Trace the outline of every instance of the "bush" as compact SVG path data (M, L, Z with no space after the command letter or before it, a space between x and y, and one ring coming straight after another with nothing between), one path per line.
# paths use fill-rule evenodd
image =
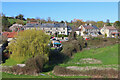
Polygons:
M105 32L105 37L107 37L107 34Z
M77 70L79 71L75 70L72 70L64 68L66 67L55 66L53 71L54 71L55 76L56 75L69 76L67 75L71 76L75 75L74 76L84 75L91 76L101 76L103 78L107 77L110 78L114 76L115 77L119 76L118 75L118 71L113 69L97 70L97 69L82 71Z
M28 59L25 64L27 65L25 67L31 70L32 71L36 71L37 73L42 72L43 65L45 64L45 57L42 55L38 55L40 56L37 56L33 58Z
M62 34L58 35L58 37L68 37L68 35L65 35Z
M18 66L13 66L12 68L4 69L2 70L4 71L11 72L9 73L19 74L32 75L38 75L41 71L42 73L43 66L45 63L45 56L41 55L38 55L40 56L33 57L29 59L25 62L26 66L22 67Z
M55 66L53 70L55 74L62 75L79 75L81 73L79 71L67 69L65 67Z
M63 47L63 53L68 56L70 57L75 53L82 50L83 47L82 46L79 41L75 40L71 40L73 41L66 42Z

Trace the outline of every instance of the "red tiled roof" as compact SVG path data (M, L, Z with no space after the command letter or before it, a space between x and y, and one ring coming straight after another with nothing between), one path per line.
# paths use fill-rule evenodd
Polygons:
M8 37L6 38L11 38L15 37L16 34L17 36L17 32L3 32L3 35L6 36Z
M112 34L120 34L120 32L112 32Z

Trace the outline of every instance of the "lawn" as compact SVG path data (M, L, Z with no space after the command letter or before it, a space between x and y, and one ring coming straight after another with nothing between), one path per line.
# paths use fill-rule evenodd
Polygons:
M72 59L71 59L66 63L60 64L60 66L65 66L63 67L70 66L94 66L109 65L113 65L118 64L118 44L114 44L116 45L113 45L101 48L94 49L86 50L83 51L75 54ZM82 58L93 58L101 61L103 63L101 64L75 64L81 60L79 59L84 59Z

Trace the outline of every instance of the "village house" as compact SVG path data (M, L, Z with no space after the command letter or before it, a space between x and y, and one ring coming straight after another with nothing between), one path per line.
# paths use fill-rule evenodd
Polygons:
M98 34L99 36L100 29L99 31L99 27L98 29L95 25L90 24L87 24L83 25L79 26L81 27L77 27L79 28L74 31L78 34L76 35L85 36L91 36L89 35L96 37Z
M23 25L19 24L13 24L9 29L9 30L14 31L19 31L17 30L21 31L19 30L24 30L24 29Z
M70 33L70 28L71 27L67 26L66 22L64 23L41 23L37 21L33 20L35 21L28 21L26 25L24 27L25 30L29 29L33 29L36 28L38 30L42 30L46 33L50 35L51 33L52 35L56 33L60 34L67 35Z
M100 31L102 34L107 36L108 37L115 37L119 34L117 29L112 25L113 26L108 26L104 25L104 26Z
M1 34L7 38L7 42L8 40L9 42L16 36L18 32L12 31L14 32L4 32Z

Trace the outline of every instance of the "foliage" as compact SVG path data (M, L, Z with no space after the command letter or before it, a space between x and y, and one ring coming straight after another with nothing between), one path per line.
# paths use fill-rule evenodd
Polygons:
M17 19L16 23L19 24L25 25L24 24L23 20L21 20Z
M14 18L17 18L15 19L25 20L24 15L20 14Z
M35 29L31 30L26 30L22 32L19 32L17 36L16 35L16 39L12 40L9 46L8 47L10 52L12 52L11 56L9 57L12 58L14 60L19 61L23 61L31 57L34 57L38 55L39 54L41 54L45 56L46 58L47 59L48 59L48 55L49 49L48 45L49 41L49 36L44 33L42 32L44 31L39 31Z
M58 37L68 37L68 35L65 35L62 34L58 35Z
M77 35L76 32L72 31L69 36L68 35L70 42L72 40L76 40L77 38L76 39Z
M20 23L21 25L21 23L25 25L27 22L27 21L16 19L9 19L7 20L11 23L10 24ZM19 23L19 21L20 21L20 22Z
M39 55L37 56L33 58L33 57L27 60L25 64L26 64L25 68L30 70L30 72L35 71L37 72L35 73L39 73L42 72L43 66L44 65L46 61L45 62L46 58L44 55ZM31 61L32 61L32 62L31 63Z
M73 23L75 27L79 27L79 26L84 24L85 22L83 20L79 19L75 19L71 22Z
M116 21L115 20L114 25L118 30L119 32L120 30L120 21Z
M112 76L116 77L114 76L118 75L118 71L117 71L113 69L106 70L108 69L104 70L96 70L96 69L85 71L73 70L65 68L66 67L55 66L54 70L54 74L57 75L69 76L67 75L72 76L78 76L82 74L82 75L86 75L89 76L87 75L92 76L98 76L98 75L104 78L107 77L112 77L110 76L114 77Z
M106 26L111 26L110 21L111 20L107 19L106 24Z
M104 22L102 21L98 21L97 24L98 29L99 28L104 26Z
M91 24L96 26L97 24L97 22L93 21L88 21L90 20L86 21L86 24Z
M2 31L8 30L8 29L10 26L11 25L9 21L8 22L8 18L4 15L2 17L2 24L3 28L2 26Z
M107 34L105 32L105 37L107 37Z
M76 40L72 40L63 44L64 45L63 48L63 53L68 56L70 57L75 53L81 51L83 47L80 43L80 42ZM83 44L84 44L84 43L83 42Z

